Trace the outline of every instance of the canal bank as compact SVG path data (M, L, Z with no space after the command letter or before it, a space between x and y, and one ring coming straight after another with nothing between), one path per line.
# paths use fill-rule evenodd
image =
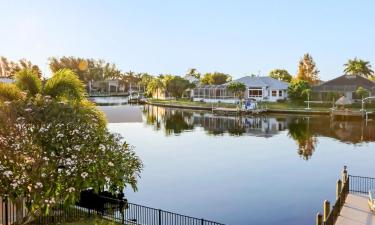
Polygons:
M155 106L183 109L197 110L210 111L215 114L228 116L245 115L275 114L302 115L325 115L342 118L363 118L367 120L375 117L375 109L370 109L366 111L362 111L356 108L338 109L332 110L332 108L319 107L313 108L302 108L300 105L299 108L290 108L289 105L280 103L280 107L277 105L273 105L269 108L267 104L262 106L258 109L250 110L237 109L235 105L221 104L212 104L210 105L206 103L187 102L181 101L157 102L148 100L143 103Z
M177 104L169 103L162 103L158 102L146 101L145 104L156 106L172 108L187 109L197 110L210 111L215 111L216 113L227 114L232 114L236 113L241 115L252 114L253 114L253 111L238 110L235 108L218 107L214 107L213 104L211 107L207 106L189 105ZM265 108L261 110L261 113L270 114L289 114L312 115L330 115L331 111L332 110L326 109L328 110L321 110L293 109L275 109Z

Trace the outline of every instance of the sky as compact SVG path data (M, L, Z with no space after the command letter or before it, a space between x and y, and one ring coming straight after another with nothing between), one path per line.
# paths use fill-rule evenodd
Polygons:
M196 68L201 73L217 71L230 74L235 78L253 74L267 75L271 69L280 68L287 69L292 75L296 74L298 62L305 53L310 53L314 59L320 72L321 79L327 80L343 74L343 65L348 59L356 57L375 63L375 0L244 0L188 0L184 1L168 0L104 0L0 0L0 55L13 60L26 58L37 64L48 75L48 57L72 56L103 59L116 64L123 71L147 72L155 75L162 74L184 75L189 68Z

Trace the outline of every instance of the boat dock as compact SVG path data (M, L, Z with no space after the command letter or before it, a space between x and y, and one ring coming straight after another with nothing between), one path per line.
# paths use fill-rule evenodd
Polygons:
M341 176L341 177L336 184L336 200L332 207L329 201L325 200L323 204L323 214L318 213L316 216L316 225L375 225L375 212L371 211L369 204L369 191L375 190L375 178L349 175L345 166Z

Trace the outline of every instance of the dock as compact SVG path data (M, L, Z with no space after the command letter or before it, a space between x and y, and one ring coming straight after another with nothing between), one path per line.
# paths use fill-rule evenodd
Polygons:
M364 195L356 194L348 194L348 195L335 224L338 225L374 225L375 223L375 214L369 209L368 202L368 196Z
M369 190L375 190L375 178L359 176L349 175L345 166L341 176L341 177L336 184L336 199L331 208L331 201L325 200L323 204L323 214L318 213L316 216L316 225L375 225L375 212L371 211L368 201L369 199Z

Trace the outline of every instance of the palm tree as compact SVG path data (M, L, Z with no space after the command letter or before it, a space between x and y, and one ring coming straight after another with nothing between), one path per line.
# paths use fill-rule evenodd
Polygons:
M188 69L188 71L186 75L194 77L198 79L200 79L201 74L199 73L197 69L193 68L189 68L191 69Z
M372 67L369 61L362 60L362 59L355 58L353 59L349 59L347 63L345 64L344 65L345 69L344 70L345 73L351 75L359 75L367 78L371 78L374 74L374 71L370 68Z
M63 69L56 72L53 75L45 84L43 88L42 81L38 76L35 71L28 69L23 69L17 73L15 85L13 84L7 84L9 85L2 84L0 87L0 99L3 101L10 101L22 98L23 92L27 92L27 97L34 97L38 94L42 94L51 96L53 98L60 100L76 100L80 101L85 99L85 91L83 83L79 80L78 76L71 70L67 69Z
M154 79L150 82L149 83L147 87L147 91L148 95L152 96L152 94L156 92L157 96L158 99L159 97L159 90L164 89L165 87L165 86L161 78L156 78Z

